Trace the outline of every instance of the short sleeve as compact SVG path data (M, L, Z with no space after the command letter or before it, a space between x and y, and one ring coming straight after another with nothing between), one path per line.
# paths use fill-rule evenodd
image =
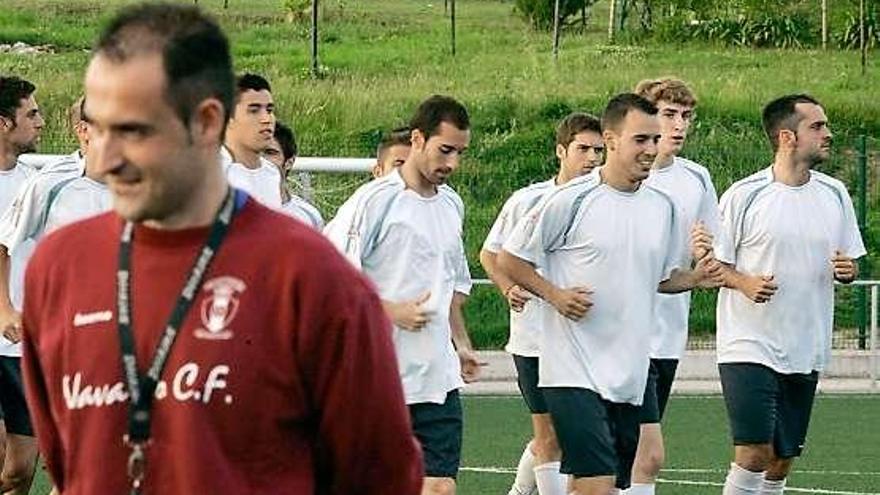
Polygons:
M736 261L736 247L739 235L738 229L739 223L736 208L735 193L731 190L729 190L722 196L719 207L719 217L718 228L714 235L714 240L713 245L715 258L724 263L735 265Z
M858 258L867 254L859 228L852 201L846 189L842 187L841 196L843 204L843 224L841 227L841 237L838 248L844 255L853 258Z
M576 204L571 194L558 192L547 196L520 219L503 245L503 249L517 257L537 265L547 253L557 250L564 244L566 231L577 215Z

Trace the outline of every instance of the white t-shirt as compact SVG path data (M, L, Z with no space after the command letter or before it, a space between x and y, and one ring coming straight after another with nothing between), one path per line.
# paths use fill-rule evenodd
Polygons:
M441 186L433 197L423 197L407 187L396 169L388 175L361 186L340 208L336 216L327 226L324 232L343 254L373 281L382 300L396 302L413 300L429 291L431 295L423 307L434 312L428 324L417 333L394 327L393 338L407 404L422 403L443 403L448 392L463 386L459 359L452 343L449 315L453 292L469 294L471 281L462 240L462 231L464 207L460 197L448 186Z
M561 288L585 286L593 291L591 298L594 305L580 321L574 322L547 307L542 331L539 387L570 387L590 389L608 401L641 405L647 380L655 294L659 283L669 277L673 269L681 264L682 228L673 201L665 194L645 184L632 193L618 191L601 181L598 168L589 175L575 179L549 193L540 204L521 220L503 247L505 251L544 268L546 280Z
M23 276L28 261L38 240L45 234L66 224L108 211L112 205L112 198L105 185L80 175L84 169L72 156L45 168L30 178L20 190L12 206L0 219L0 243L6 247L11 256L10 294L14 307L20 310L23 293ZM12 344L4 340L5 346L0 345L0 355L20 356L20 344Z
M290 194L290 200L282 205L281 210L291 216L313 227L318 230L322 230L324 226L324 220L319 210L304 199L292 194Z
M37 174L35 169L19 162L14 168L0 172L0 209L4 216L11 215L15 208L15 201L20 191L31 177ZM23 296L24 262L25 256L30 254L30 250L26 253L10 253L9 293L12 304L16 309L20 310ZM0 355L17 357L21 356L21 344L13 344L0 335Z
M106 185L87 177L83 176L77 178L62 186L56 195L54 201L48 211L43 232L48 233L67 224L109 211L112 207L112 196Z
M226 147L220 147L221 163L225 172L227 179L232 186L243 190L258 201L265 205L275 209L280 209L282 205L280 188L281 176L276 166L264 158L260 156L260 167L252 169L234 161L230 153Z
M487 251L496 254L500 252L504 243L509 237L517 224L544 196L555 188L555 178L530 185L517 191L505 202L484 243L482 248ZM538 357L540 353L540 331L542 323L542 312L543 301L536 297L528 301L520 312L510 310L510 334L505 350L512 354L528 357Z
M710 233L714 234L718 229L719 215L717 194L708 170L695 162L679 157L675 157L672 164L660 169L653 169L645 183L665 193L672 198L679 211L685 231L685 237L682 242L683 251L682 256L684 260L691 260L690 240L690 231L697 221L702 221ZM688 334L688 321L691 293L689 291L678 294L667 294L657 293L654 322L656 327L651 339L651 357L658 359L680 359L683 355L686 347Z
M83 157L79 150L78 150L54 162L48 164L39 169L39 173L42 174L52 172L75 172L81 175L84 173L85 167L85 162Z
M833 323L833 269L830 261L836 250L854 259L866 254L849 194L841 181L812 170L809 181L802 186L794 187L774 181L772 167L760 171L732 185L721 198L721 224L715 245L715 255L719 260L732 265L740 272L751 275L774 275L778 290L768 303L755 303L736 290L720 289L717 310L717 350L719 363L746 362L762 364L780 373L806 373L823 370L829 361Z

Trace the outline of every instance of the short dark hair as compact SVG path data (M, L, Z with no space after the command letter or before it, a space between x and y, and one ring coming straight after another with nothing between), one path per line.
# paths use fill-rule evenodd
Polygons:
M419 130L424 136L426 140L436 133L441 123L445 122L453 125L460 130L467 130L471 127L467 111L463 105L451 97L439 95L433 95L421 103L410 121L409 128L413 130Z
M411 129L408 127L398 127L383 134L377 147L376 154L378 160L381 161L385 152L393 146L400 145L411 146Z
M0 116L8 118L12 121L14 128L16 113L21 106L22 100L30 97L36 90L35 85L30 82L15 76L8 76L6 77L0 77Z
M168 3L145 3L124 8L106 27L95 46L95 52L117 62L124 62L135 56L151 53L161 53L166 81L165 98L187 127L196 106L207 98L216 98L221 102L227 119L233 106L234 88L234 78L228 40L217 23L195 7L176 5Z
M280 146L283 158L285 162L291 158L297 156L298 152L298 147L294 131L291 128L284 124L276 121L274 132L274 137L278 142Z
M556 131L556 143L567 148L577 134L584 132L594 132L601 135L602 131L601 124L598 118L586 113L580 112L574 112L565 117L558 125Z
M763 127L774 151L778 150L779 140L779 131L785 129L795 131L801 118L796 109L796 105L802 103L808 103L822 106L816 99L807 94L792 94L783 96L773 100L764 107L762 114Z
M250 90L257 91L265 90L266 91L271 92L271 87L268 81L263 77L259 75L251 73L244 73L236 78L236 98L246 91Z
M656 115L658 111L657 107L647 99L634 93L622 93L612 98L607 105L603 113L601 120L601 126L603 130L611 130L618 131L621 124L629 113L634 110L642 112L651 115Z

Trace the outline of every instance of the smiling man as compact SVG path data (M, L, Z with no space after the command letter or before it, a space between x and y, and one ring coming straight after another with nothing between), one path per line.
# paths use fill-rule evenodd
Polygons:
M462 303L472 287L462 239L464 208L461 198L446 182L459 166L461 158L470 141L470 122L466 109L453 98L435 95L421 103L410 122L412 148L405 163L388 174L361 187L341 206L337 215L326 227L325 233L336 246L375 283L387 312L394 325L394 339L401 376L415 434L421 443L425 459L425 495L454 495L460 461L462 434L462 413L458 390L464 382L478 379L479 367L464 324Z
M834 282L851 283L858 274L856 259L866 254L849 194L842 182L813 169L829 159L832 136L824 109L816 99L803 93L773 99L763 110L763 126L775 155L771 166L733 184L721 197L721 225L715 246L715 257L727 266L727 284L718 294L717 350L720 376L733 438L734 456L724 487L723 495L781 495L792 464L804 448L819 373L826 367L830 358L834 308Z
M639 411L647 381L655 292L677 293L711 281L713 272L704 260L693 270L683 269L683 227L673 201L664 193L644 183L656 158L660 131L656 106L636 94L624 93L610 100L601 119L607 155L606 165L549 193L517 226L504 244L498 260L501 268L515 283L549 303L540 344L540 353L553 359L539 359L539 381L562 451L561 472L573 476L572 486L578 495L609 495L628 487L639 436Z
M109 23L97 43L85 77L90 156L112 193L114 211L63 227L43 239L27 267L23 316L25 382L40 449L57 489L68 495L138 493L157 494L417 494L421 484L421 460L404 404L387 320L374 290L318 232L260 204L227 183L219 159L219 147L235 95L228 41L216 23L191 6L152 3L126 8Z

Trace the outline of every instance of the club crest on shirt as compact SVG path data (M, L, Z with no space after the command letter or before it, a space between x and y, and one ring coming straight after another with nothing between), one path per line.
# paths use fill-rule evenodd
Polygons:
M238 295L246 289L245 283L238 278L226 276L209 279L203 286L203 290L206 294L202 301L200 314L202 326L195 330L195 336L200 339L213 340L226 340L233 337L233 332L228 327L237 314L240 304Z

